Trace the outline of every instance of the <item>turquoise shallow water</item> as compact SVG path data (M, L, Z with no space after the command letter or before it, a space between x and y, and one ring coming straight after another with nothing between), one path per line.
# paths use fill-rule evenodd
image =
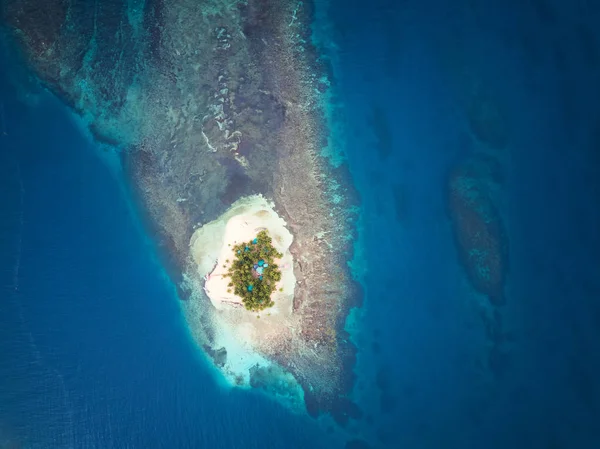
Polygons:
M334 74L341 114L336 115L349 164L362 199L365 305L353 324L353 338L359 349L354 398L363 410L363 419L349 424L347 431L376 448L586 448L600 445L597 423L600 407L598 332L600 325L598 270L599 116L597 108L600 44L594 28L600 12L588 3L563 5L546 1L488 6L474 2L450 6L432 1L417 3L379 0L369 5L331 0L330 20L314 24L335 42ZM43 448L298 448L339 447L339 441L312 420L292 414L258 394L221 389L189 336L173 291L112 173L60 104L46 95L38 105L21 103L3 75L14 73L15 68L2 60L0 93L8 135L0 138L0 446ZM445 195L449 171L478 151L497 158L504 181L493 194L506 227L510 250L505 306L495 307L473 289L459 261ZM469 121L474 98L491 102L502 115L507 142L500 150L481 147Z

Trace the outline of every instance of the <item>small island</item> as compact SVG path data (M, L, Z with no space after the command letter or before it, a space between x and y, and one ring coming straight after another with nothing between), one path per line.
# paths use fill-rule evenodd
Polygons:
M294 239L283 218L275 211L273 202L260 195L250 195L239 199L218 218L197 228L190 242L190 249L197 273L196 278L204 281L194 291L204 293L198 300L185 302L191 322L196 325L191 330L198 338L202 338L209 353L219 354L219 367L232 385L243 386L261 385L294 408L304 408L304 394L294 375L278 365L271 356L282 350L292 341L298 318L293 315L294 294L297 284L294 272L294 259L290 250ZM210 328L210 334L203 333L206 328Z
M274 211L272 203L259 195L254 195L237 200L229 210L216 220L206 224L197 230L191 242L192 255L197 264L198 273L204 280L204 290L214 307L219 310L239 310L254 318L248 311L255 312L262 317L273 321L277 315L282 318L289 317L292 312L292 306L296 281L293 270L293 258L290 252L293 236L287 228L285 221Z
M228 285L228 294L233 289L234 293L241 298L246 310L259 311L274 305L271 295L276 289L276 283L280 281L282 276L278 266L275 262L275 258L281 259L284 255L278 252L272 244L272 240L267 231L263 230L258 233L257 237L246 243L237 244L233 248L236 259L232 263L226 276L230 277L231 281Z

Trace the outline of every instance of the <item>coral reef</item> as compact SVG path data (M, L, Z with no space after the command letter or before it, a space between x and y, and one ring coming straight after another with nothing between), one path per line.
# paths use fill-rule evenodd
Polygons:
M475 289L488 297L493 304L498 305L504 303L504 285L507 269L507 245L502 220L493 202L491 184L499 180L494 167L494 160L480 155L474 155L457 166L448 177L448 206L453 225L454 234L460 258L466 270L469 279Z

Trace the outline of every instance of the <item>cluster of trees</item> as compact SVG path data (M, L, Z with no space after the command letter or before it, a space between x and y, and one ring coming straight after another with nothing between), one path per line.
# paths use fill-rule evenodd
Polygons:
M233 291L237 296L241 297L246 309L253 311L259 311L274 305L271 296L276 288L276 283L281 280L281 271L274 260L284 256L272 246L272 240L267 231L263 230L252 241L238 244L233 247L235 259L231 264L227 274L231 280L228 285L228 292Z

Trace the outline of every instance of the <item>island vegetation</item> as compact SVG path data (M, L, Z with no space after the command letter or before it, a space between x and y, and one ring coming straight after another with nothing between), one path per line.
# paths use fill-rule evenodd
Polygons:
M234 293L241 298L245 308L251 311L260 311L275 305L271 297L276 288L277 282L281 280L281 271L274 260L284 256L276 250L272 244L272 240L267 231L263 230L258 233L256 238L251 241L238 244L233 247L234 257L226 276L230 277L232 281L228 284L229 292L233 289Z

